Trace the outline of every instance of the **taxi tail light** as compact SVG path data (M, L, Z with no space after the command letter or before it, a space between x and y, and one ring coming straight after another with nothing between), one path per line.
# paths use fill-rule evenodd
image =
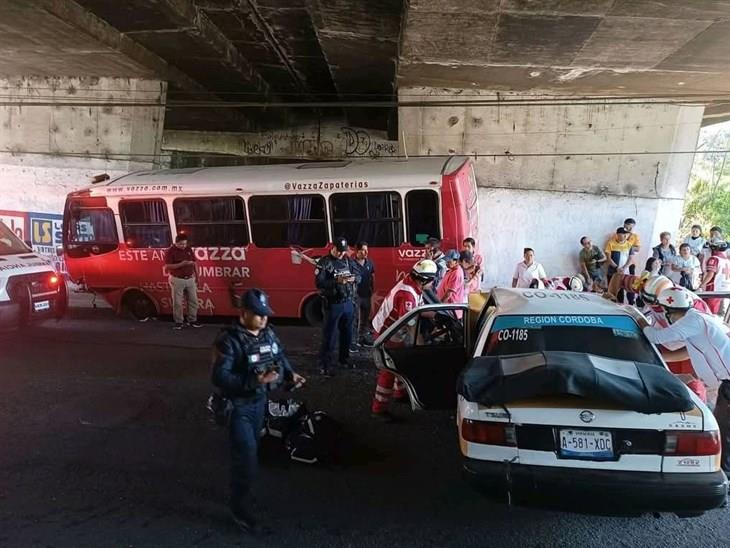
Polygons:
M52 275L48 278L48 281L51 286L54 286L58 285L59 281L59 278L56 274Z
M516 447L516 434L514 425L509 423L480 421L465 419L462 422L461 434L463 439L469 442L490 445Z
M670 431L666 433L666 438L664 451L664 455L671 456L710 456L719 454L721 451L721 443L719 431L696 432Z

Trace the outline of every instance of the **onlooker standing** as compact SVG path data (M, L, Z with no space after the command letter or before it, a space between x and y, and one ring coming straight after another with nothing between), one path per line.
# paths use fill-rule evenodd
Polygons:
M670 277L672 273L672 266L675 262L677 255L676 249L671 242L671 233L667 232L662 232L660 235L660 244L654 247L653 248L653 257L661 259L662 263L661 274Z
M482 255L476 253L476 243L473 238L469 237L462 241L462 252L469 252L472 257L471 262L465 266L463 265L467 287L467 294L480 291L484 275L483 259Z
M460 265L464 271L465 283L465 298L468 302L468 295L472 293L477 293L481 290L482 273L480 268L475 262L474 255L469 251L464 250L460 254Z
M702 235L702 227L697 224L692 226L690 235L685 238L683 243L689 246L691 254L701 260L701 259L706 241Z
M462 251L467 251L473 254L473 263L481 269L483 266L483 259L482 255L476 253L476 243L474 239L470 237L467 238L462 241Z
M693 291L699 286L699 282L701 270L699 258L692 253L692 247L686 243L682 243L679 249L679 255L672 266L673 275L672 279L678 278L674 281L679 285Z
M582 248L579 254L579 259L581 271L587 282L591 285L590 289L594 289L594 284L605 289L606 285L606 279L602 266L607 260L605 255L598 246L592 244L591 239L584 235L580 240Z
M429 237L425 245L426 259L432 260L436 265L438 270L436 278L433 283L433 287L436 288L439 286L440 282L445 274L447 269L445 256L441 250L441 239L436 237Z
M465 302L465 286L464 271L460 265L460 253L453 248L445 255L446 261L447 271L437 288L437 296L442 303L461 303Z
M356 254L353 263L353 269L355 274L360 276L360 280L357 286L357 306L355 312L355 321L353 325L353 340L359 344L365 346L372 346L372 339L370 325L371 303L374 290L374 281L375 267L373 262L369 257L368 242L361 241L356 244Z
M632 275L636 275L636 266L635 262L641 247L641 244L639 236L634 230L636 222L633 218L628 218L624 220L623 226L628 235L627 240L630 244L628 268L628 273ZM627 292L626 296L629 304L633 305L635 302L635 293L631 292Z
M531 287L536 283L539 288L544 288L545 282L547 278L544 268L540 263L534 261L535 254L533 248L524 248L523 253L523 261L519 262L516 266L512 281L512 287L525 288Z
M630 252L632 248L632 244L629 240L629 232L622 226L616 229L616 234L607 241L605 249L608 264L607 275L609 283L614 274L618 272L622 274L627 274L629 270L629 262L631 259ZM619 303L623 303L624 290L620 289L617 293L616 298ZM633 298L630 303L633 304Z
M172 297L174 325L173 329L178 330L182 329L184 325L184 303L187 298L187 323L191 326L197 328L202 326L197 320L198 301L195 274L195 256L192 248L188 246L188 238L184 233L176 236L175 242L167 251L165 257L166 269L168 273Z

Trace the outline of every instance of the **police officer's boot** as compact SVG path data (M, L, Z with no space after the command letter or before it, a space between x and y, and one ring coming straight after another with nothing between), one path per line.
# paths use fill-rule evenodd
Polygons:
M259 536L269 534L270 530L261 524L253 511L253 505L249 496L244 500L232 501L230 509L233 520L240 530L245 533L255 536Z

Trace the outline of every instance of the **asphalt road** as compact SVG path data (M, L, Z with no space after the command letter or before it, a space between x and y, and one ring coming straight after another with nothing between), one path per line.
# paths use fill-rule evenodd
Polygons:
M310 328L289 324L277 328L296 368L310 380L302 394L311 409L324 409L345 424L350 442L342 464L326 468L288 462L274 441L264 446L257 500L276 534L261 541L242 536L228 521L225 504L227 488L227 440L223 431L209 423L203 403L209 391L210 346L219 325L173 333L169 322L138 323L116 317L107 309L72 309L70 317L59 323L48 323L26 333L0 336L0 546L205 546L350 547L508 546L531 547L575 546L700 547L730 546L730 509L718 510L690 520L673 516L609 517L512 506L486 498L461 481L453 415L448 413L414 413L402 405L395 410L407 420L394 426L371 423L368 410L375 374L367 357L360 360L362 367L327 380L316 375L317 331Z

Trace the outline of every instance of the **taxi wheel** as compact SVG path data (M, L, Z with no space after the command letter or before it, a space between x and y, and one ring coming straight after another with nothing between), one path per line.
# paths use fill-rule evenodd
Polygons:
M699 517L705 514L706 513L701 511L697 511L695 512L677 512L676 515L679 518L692 518Z
M316 326L321 326L324 318L323 307L323 302L321 296L314 296L305 302L303 309L303 316L309 325Z
M125 296L123 301L124 307L129 314L135 319L139 321L145 321L156 315L156 309L153 303L149 297L140 291L130 291Z

